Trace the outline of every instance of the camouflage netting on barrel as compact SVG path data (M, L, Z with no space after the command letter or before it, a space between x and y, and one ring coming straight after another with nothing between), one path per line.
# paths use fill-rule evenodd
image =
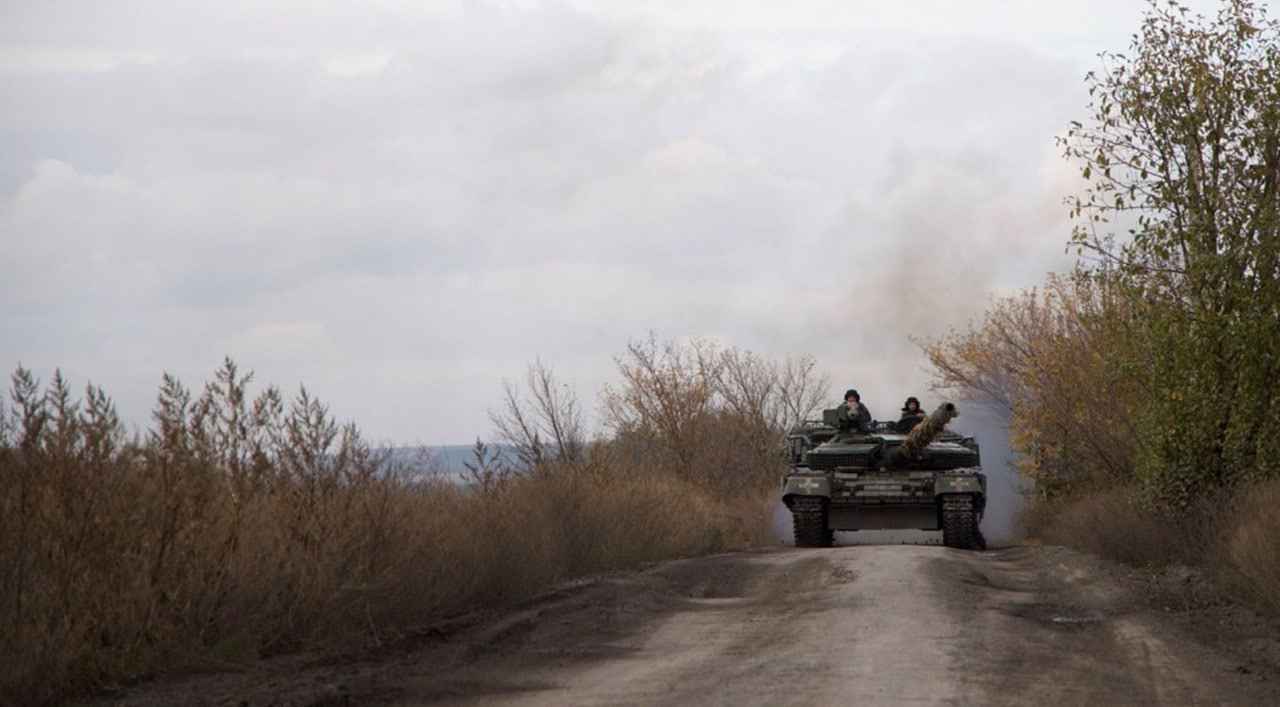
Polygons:
M913 458L917 457L921 451L944 431L946 424L959 415L954 403L944 402L932 414L913 428L907 436L898 451L900 455Z

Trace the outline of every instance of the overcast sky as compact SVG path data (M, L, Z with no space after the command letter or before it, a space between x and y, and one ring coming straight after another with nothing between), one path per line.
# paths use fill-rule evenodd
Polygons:
M377 442L459 443L490 434L485 409L495 403L503 378L518 378L537 355L575 384L589 410L628 339L705 336L771 356L812 353L840 390L856 385L875 414L888 418L908 393L931 399L921 355L907 337L937 335L981 313L988 302L1069 263L1064 196L1078 184L1053 143L1068 121L1087 114L1083 76L1103 49L1124 50L1144 7L1137 0L1073 2L823 2L435 3L414 1L42 2L0 5L0 364L103 385L129 421L144 425L163 371L198 387L227 354L268 382L309 388Z

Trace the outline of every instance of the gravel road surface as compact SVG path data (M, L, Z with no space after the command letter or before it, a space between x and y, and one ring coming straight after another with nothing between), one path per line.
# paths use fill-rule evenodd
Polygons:
M1250 663L1211 627L1172 615L1098 560L1059 548L1017 547L985 552L962 552L938 546L843 546L827 550L768 550L662 563L638 572L611 575L569 584L498 617L490 617L379 657L326 662L265 664L241 672L151 683L113 704L283 705L288 704L671 705L1086 704L1095 705L1280 704L1280 675L1274 662Z

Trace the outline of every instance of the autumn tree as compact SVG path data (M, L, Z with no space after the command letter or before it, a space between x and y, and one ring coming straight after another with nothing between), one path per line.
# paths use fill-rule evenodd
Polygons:
M1077 271L1067 275L1051 275L1045 284L996 301L977 324L924 343L925 353L934 370L935 384L975 403L994 410L1009 421L1011 445L1020 455L1017 466L1022 474L1034 480L1042 497L1130 481L1133 459L1140 443L1133 411L1139 390L1130 369L1121 363L1128 358L1132 312L1121 289L1101 274Z
M1092 118L1072 124L1062 143L1067 157L1077 162L1087 186L1071 203L1079 222L1072 239L1095 271L1119 277L1141 314L1136 320L1133 371L1144 391L1137 407L1145 445L1136 465L1138 477L1159 498L1181 506L1207 486L1222 486L1275 474L1280 447L1280 366L1274 346L1280 341L1280 71L1280 27L1248 0L1227 0L1214 19L1197 16L1174 2L1152 5L1127 54L1104 54L1104 69L1088 75Z
M1088 74L1091 118L1071 123L1060 143L1067 158L1079 166L1085 185L1080 195L1067 199L1077 223L1071 238L1082 258L1074 272L995 304L980 323L924 345L940 384L1009 412L1015 449L1024 454L1023 468L1047 492L1100 484L1138 482L1150 499L1181 508L1206 490L1275 475L1280 454L1280 366L1275 349L1280 330L1280 28L1247 0L1226 0L1215 18L1203 18L1174 3L1152 4L1127 54L1103 54L1104 69Z

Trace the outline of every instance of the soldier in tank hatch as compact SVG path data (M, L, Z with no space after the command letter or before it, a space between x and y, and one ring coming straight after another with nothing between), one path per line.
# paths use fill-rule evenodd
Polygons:
M906 400L902 409L901 417L897 424L897 431L905 434L926 418L926 415L921 408L919 400L915 396L910 396Z
M843 403L837 407L837 418L839 422L839 428L843 431L864 431L870 428L872 419L868 409L860 401L860 394L854 389L849 389L845 394Z

